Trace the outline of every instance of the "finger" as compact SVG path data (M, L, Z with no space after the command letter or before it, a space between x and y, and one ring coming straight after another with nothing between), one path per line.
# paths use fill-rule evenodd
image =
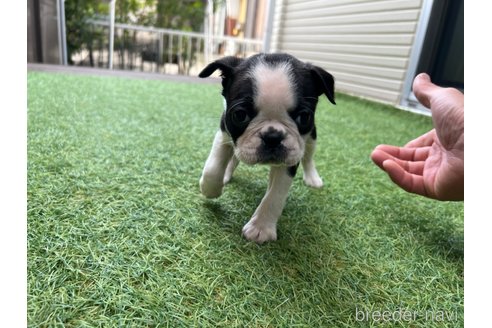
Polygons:
M427 196L427 194L424 183L423 176L410 173L406 171L393 160L386 160L383 164L384 169L388 174L393 182L399 186L406 191L409 192L425 196Z
M423 173L425 165L425 161L405 161L395 158L390 159L394 161L407 172L411 174L419 175L423 175Z
M400 147L389 145L378 145L375 149L375 151L381 151L396 158L407 161L421 161L425 160L428 156L431 147L418 147L414 148ZM380 156L384 156L379 154L378 154Z
M382 169L384 169L383 166L383 162L388 159L392 158L392 156L385 152L377 148L373 150L373 151L371 154L371 158L374 163Z
M431 109L431 101L433 94L442 88L432 83L429 75L425 73L421 73L414 78L413 85L413 91L415 95L421 104L430 109Z
M406 171L412 174L422 175L425 165L425 161L412 161L402 160L395 157L383 151L379 150L375 150L371 155L371 159L382 169L384 170L383 164L386 160L390 160L394 161L401 167Z
M411 148L421 147L430 146L434 143L436 134L434 129L417 138L407 143L404 147Z

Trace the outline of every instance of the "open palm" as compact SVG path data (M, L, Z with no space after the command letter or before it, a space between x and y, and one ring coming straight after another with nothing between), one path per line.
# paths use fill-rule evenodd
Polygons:
M432 110L434 129L401 147L389 145L380 145L376 147L371 155L372 160L382 169L387 172L391 179L404 190L431 198L442 200L463 200L464 194L464 97L457 89L441 88L431 83L429 78L426 74L417 76L414 82L414 92L421 103Z
M406 191L422 195L431 198L443 200L459 200L463 198L463 178L462 174L455 174L463 171L463 162L459 157L455 155L453 150L448 150L442 145L437 136L435 129L434 129L409 143L403 147L399 147L388 145L379 145L374 151L372 155L373 161L384 170L386 171L392 180Z

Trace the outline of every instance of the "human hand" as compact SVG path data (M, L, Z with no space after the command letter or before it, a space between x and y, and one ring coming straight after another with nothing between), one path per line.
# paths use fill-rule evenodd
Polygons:
M456 89L450 88L442 88L433 84L427 74L423 73L414 78L413 89L418 100L425 106L431 109L434 129L408 143L403 147L387 145L380 145L375 148L371 155L372 160L382 169L387 172L391 179L403 189L409 192L440 200L463 200L464 196L464 95Z

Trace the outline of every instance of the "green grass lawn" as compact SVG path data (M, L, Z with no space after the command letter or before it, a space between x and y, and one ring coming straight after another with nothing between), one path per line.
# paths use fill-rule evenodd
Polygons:
M241 229L257 207L267 187L268 167L240 165L219 199L207 200L200 195L198 181L223 110L219 85L183 83L117 78L30 72L28 78L28 321L30 327L413 327L463 327L463 204L433 201L400 190L370 159L371 150L379 143L403 144L431 128L431 119L389 107L337 93L337 107L322 98L317 109L318 148L314 159L326 186L319 190L306 188L298 171L278 226L278 241L259 246L242 238ZM384 323L374 311L411 312L413 317ZM375 313L376 317L363 319L358 311Z

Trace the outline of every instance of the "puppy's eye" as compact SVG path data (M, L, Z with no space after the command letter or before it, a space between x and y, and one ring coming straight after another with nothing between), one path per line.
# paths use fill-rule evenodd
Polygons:
M239 126L247 124L251 119L249 115L248 114L247 110L240 108L238 108L231 113L231 117L234 124Z
M311 112L309 111L304 110L299 113L295 120L297 124L301 127L306 127L310 125L312 116Z

